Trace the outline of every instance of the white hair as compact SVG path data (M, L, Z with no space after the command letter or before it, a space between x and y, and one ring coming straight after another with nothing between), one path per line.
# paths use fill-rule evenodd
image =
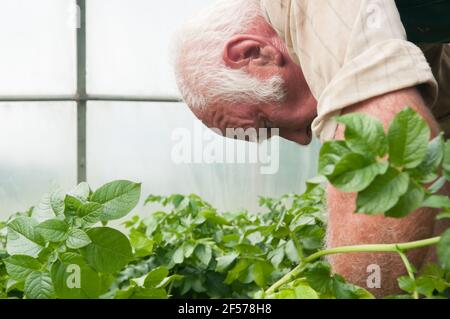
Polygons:
M284 81L280 76L275 76L266 80L262 80L252 76L243 70L228 68L223 61L223 51L227 43L233 36L247 32L252 28L257 18L263 18L259 0L221 0L202 11L194 18L187 21L177 33L175 41L175 73L179 89L186 103L193 109L204 109L212 102L250 103L267 102L279 102L285 98Z

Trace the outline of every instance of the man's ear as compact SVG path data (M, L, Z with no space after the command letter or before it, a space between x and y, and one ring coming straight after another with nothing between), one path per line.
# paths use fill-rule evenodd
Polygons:
M229 68L238 69L253 64L259 66L265 66L272 65L281 66L284 62L282 53L262 37L251 36L247 35L239 35L234 37L226 44L223 55L224 62Z

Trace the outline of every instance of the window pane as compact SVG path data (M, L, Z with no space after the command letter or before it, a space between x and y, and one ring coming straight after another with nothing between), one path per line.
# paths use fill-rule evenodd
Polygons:
M16 103L0 103L0 220L17 211L23 211L36 204L39 200L54 184L69 190L76 182L76 109L74 103L15 102Z
M181 0L160 1L136 0L88 0L87 4L88 52L88 93L99 95L120 95L143 96L174 97L178 96L170 63L170 54L169 47L172 34L184 19L210 2L210 0L193 0L189 1Z
M206 138L202 133L209 133L182 103L153 103L93 102L88 104L88 144L87 157L89 182L95 187L114 179L128 179L143 183L143 196L152 195L166 195L174 193L190 194L195 193L203 197L221 209L232 209L243 208L256 209L259 195L277 196L286 193L303 191L305 180L316 174L317 143L307 149L283 140L280 145L279 169L275 175L261 175L261 167L261 161L242 164L230 163L220 163L208 164L203 158L197 163L179 163L172 154L175 146L179 144L180 138L173 139L175 133L187 130L191 142L188 148L192 150L191 159L198 153L203 154L212 142L229 145L236 143L241 147L247 147L248 143L227 140L220 136L209 134Z
M0 38L2 42L0 53L0 97L63 95L74 95L76 88L76 11L73 0L1 0L0 5Z

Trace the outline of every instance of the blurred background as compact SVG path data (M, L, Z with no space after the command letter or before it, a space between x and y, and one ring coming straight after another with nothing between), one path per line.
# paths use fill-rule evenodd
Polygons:
M0 179L0 220L17 211L23 211L38 202L42 195L56 184L68 191L80 181L87 180L93 188L115 179L126 179L143 183L143 196L196 193L222 210L247 208L257 210L258 196L278 196L286 193L303 191L305 181L315 175L318 147L317 141L307 148L285 141L280 141L280 169L276 175L261 175L260 164L177 164L170 158L174 143L171 137L176 128L192 129L197 120L180 100L170 63L170 43L174 32L185 19L208 4L212 0L78 0L0 0ZM246 143L226 140L226 143Z

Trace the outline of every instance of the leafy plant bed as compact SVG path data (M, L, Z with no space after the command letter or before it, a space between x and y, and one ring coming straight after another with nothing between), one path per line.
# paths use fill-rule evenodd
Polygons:
M242 211L222 213L196 195L149 196L145 203L161 209L145 217L133 216L124 222L126 234L107 226L108 222L126 217L138 204L141 191L140 184L127 181L115 181L92 191L85 182L66 194L57 189L44 196L40 203L26 212L16 214L0 225L0 298L276 298L349 298L356 299L374 297L365 289L346 283L341 276L331 273L329 265L321 257L337 253L366 252L391 252L401 255L409 274L398 279L399 285L406 293L393 298L449 298L450 276L450 229L441 236L410 243L386 245L369 245L324 249L326 218L324 179L320 178L308 183L304 195L287 195L278 199L260 198L264 213ZM450 199L437 193L450 178L450 144L440 136L429 143L430 132L422 119L410 109L406 109L396 117L387 135L378 121L361 114L352 114L339 119L346 127L346 140L329 142L322 147L319 166L321 175L342 191L358 193L357 212L367 214L383 214L400 219L420 207L440 208L438 219L450 217ZM410 264L405 254L408 250L437 245L439 264L429 264L419 274Z

